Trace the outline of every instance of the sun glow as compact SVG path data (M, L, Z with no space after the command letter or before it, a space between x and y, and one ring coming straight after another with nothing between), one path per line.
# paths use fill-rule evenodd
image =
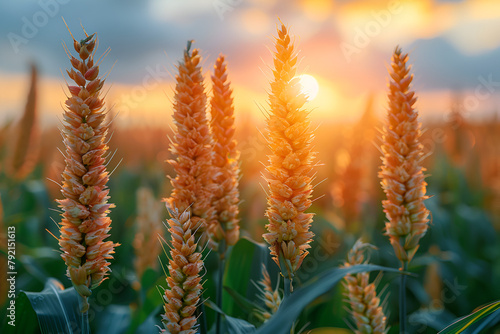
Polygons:
M307 98L308 101L312 101L317 95L319 91L319 85L316 79L312 76L307 74L303 74L298 76L300 85L302 86L301 92L305 94Z

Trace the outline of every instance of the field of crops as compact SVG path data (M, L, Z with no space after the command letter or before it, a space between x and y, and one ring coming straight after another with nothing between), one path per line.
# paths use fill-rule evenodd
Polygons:
M419 93L413 86L412 54L396 45L387 64L387 86L384 111L368 97L357 121L320 124L312 120L308 101L317 91L298 74L297 37L301 32L279 21L270 46L273 58L269 65L267 97L258 121L242 116L234 106L239 97L231 87L231 60L222 54L207 63L196 42L188 41L175 62L173 99L164 98L164 112L172 117L169 124L122 126L115 120L122 117L105 98L110 84L103 63L110 51L98 41L105 32L69 29L61 51L69 56L62 66L66 83L57 125L40 126L40 83L38 66L31 65L24 110L1 125L0 138L0 333L213 333L307 333L320 334L367 333L500 333L500 122L498 117L467 119L458 96L443 120L422 120L418 108Z

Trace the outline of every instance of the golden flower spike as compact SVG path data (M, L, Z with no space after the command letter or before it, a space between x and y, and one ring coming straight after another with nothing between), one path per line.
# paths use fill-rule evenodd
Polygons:
M211 130L214 141L214 157L213 164L217 171L215 182L218 186L215 190L214 199L214 204L216 211L216 219L208 227L210 242L209 244L212 249L218 249L219 243L224 238L226 245L234 245L239 238L238 211L239 196L238 187L239 168L238 163L239 153L236 147L236 142L233 137L235 129L234 124L234 110L232 94L230 83L227 78L227 67L225 62L224 55L220 55L217 60L214 67L214 74L212 75L213 91L213 95L210 102L211 108Z
M109 150L105 142L108 126L103 123L106 115L103 100L99 97L105 80L99 78L99 64L94 63L96 41L95 34L87 35L86 39L79 42L74 39L74 48L78 54L78 58L69 55L69 50L66 49L73 68L66 73L76 84L68 86L70 94L65 104L62 134L66 152L65 158L66 166L62 174L63 181L61 191L65 198L57 201L63 211L61 224L59 243L63 258L68 268L68 274L76 290L84 298L83 313L88 307L86 297L90 296L91 290L102 282L110 270L108 261L112 256L115 247L119 245L110 241L104 241L109 235L111 220L107 215L113 204L108 203L109 198L107 185L109 174L106 169L104 154Z
M425 170L421 164L423 157L423 146L420 142L421 132L421 125L418 119L418 112L412 107L416 100L414 92L409 90L413 75L409 75L410 67L406 65L409 55L401 53L401 49L397 47L393 54L390 74L391 78L389 85L389 108L386 123L383 130L382 157L383 164L378 176L382 179L381 184L387 197L382 203L388 220L386 224L386 232L398 258L403 264L408 264L414 256L419 246L419 241L426 233L428 226L428 218L429 213L424 204L424 200L428 198L426 194Z
M275 44L276 50L274 54L274 67L273 71L274 79L271 83L271 91L269 95L270 112L267 122L266 135L271 151L265 177L269 187L267 217L269 221L267 227L268 233L264 234L264 238L270 245L270 250L274 261L280 266L281 272L286 280L292 280L295 273L308 253L309 244L312 240L313 234L309 229L312 221L313 213L304 213L311 205L313 162L315 156L311 143L313 136L310 126L309 112L303 109L306 97L301 91L299 80L295 78L297 57L285 25L281 24Z
M362 273L346 275L345 280L343 284L346 291L345 296L345 301L349 306L349 310L354 320L356 328L355 333L358 334L370 333L377 334L386 334L388 330L386 327L386 317L384 313L383 308L380 304L380 298L377 296L375 283L369 283L369 273ZM343 267L348 267L360 264L367 264L369 260L365 260L364 251L370 248L376 249L373 245L365 243L358 239L348 254L348 258Z
M215 211L212 206L214 170L212 166L212 159L213 155L212 140L206 115L206 96L203 81L203 77L200 64L201 60L198 49L190 51L191 41L184 52L183 61L178 64L178 73L176 77L176 85L174 99L174 108L173 119L175 127L170 149L171 153L176 156L175 160L168 161L174 168L177 175L170 180L173 188L170 198L163 199L171 210L174 206L181 212L189 209L191 220L194 225L192 229L197 231L197 236L202 236L201 245L207 240L205 232L206 228L212 224L215 217Z
M164 307L165 313L161 318L168 332L164 329L159 333L182 334L196 334L196 329L197 319L194 313L199 303L202 290L200 272L203 267L202 253L197 252L197 245L194 234L194 225L190 218L189 210L185 210L181 215L176 208L167 208L171 217L168 221L169 231L172 237L171 242L170 258L168 267L169 273L167 279L168 287L165 291L164 297L165 303Z

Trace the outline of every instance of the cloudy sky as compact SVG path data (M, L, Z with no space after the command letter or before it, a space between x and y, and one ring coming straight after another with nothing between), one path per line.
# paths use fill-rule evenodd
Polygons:
M116 63L107 80L110 91L107 98L119 113L122 125L169 120L171 113L171 98L176 64L188 40L194 39L204 58L204 69L207 76L219 52L227 55L237 110L258 120L263 118L258 106L265 107L270 70L272 43L279 17L291 30L300 51L299 73L309 74L318 79L320 90L317 98L309 103L322 122L353 120L361 114L368 96L374 95L376 112L383 113L386 103L387 66L396 44L409 52L415 77L414 88L420 98L418 107L424 117L442 120L456 93L460 92L464 108L471 118L490 116L500 102L500 1L494 0L435 1L429 0L388 1L368 0L138 0L83 1L71 0L0 0L0 107L2 114L0 121L19 113L23 107L28 85L27 75L30 62L35 62L41 71L40 103L44 124L50 124L62 110L60 106L64 99L62 70L70 66L62 44L73 42L61 18L65 19L76 38L83 38L82 24L88 33L98 33L101 53L108 47L112 50L100 68L108 70Z

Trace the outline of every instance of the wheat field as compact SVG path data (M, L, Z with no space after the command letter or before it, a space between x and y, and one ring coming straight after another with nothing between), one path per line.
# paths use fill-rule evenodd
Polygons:
M307 74L310 43L300 41L302 24L289 24L286 16L274 19L274 28L265 31L267 52L256 69L265 84L260 95L253 95L257 113L248 112L248 95L240 82L242 61L231 51L206 52L203 38L175 41L176 51L163 59L170 79L160 98L153 97L153 74L138 87L147 94L134 101L146 111L152 104L161 111L152 122L130 110L113 95L113 79L121 92L120 71L127 71L115 62L130 45L116 51L109 47L110 30L92 31L83 19L82 26L66 18L57 24L64 32L61 48L62 91L57 112L44 113L51 85L43 76L43 57L35 60L23 74L24 93L17 114L4 116L0 136L0 279L1 333L164 333L179 334L310 333L315 334L364 333L500 333L500 232L500 124L497 111L471 114L465 108L470 96L456 91L449 108L430 118L429 93L422 84L427 72L419 72L420 54L402 41L387 47L381 44L386 59L374 63L386 83L370 94L360 90L356 110L342 110L358 116L354 118L327 117L335 112L331 105L322 105L322 80ZM218 14L228 3L213 3Z

